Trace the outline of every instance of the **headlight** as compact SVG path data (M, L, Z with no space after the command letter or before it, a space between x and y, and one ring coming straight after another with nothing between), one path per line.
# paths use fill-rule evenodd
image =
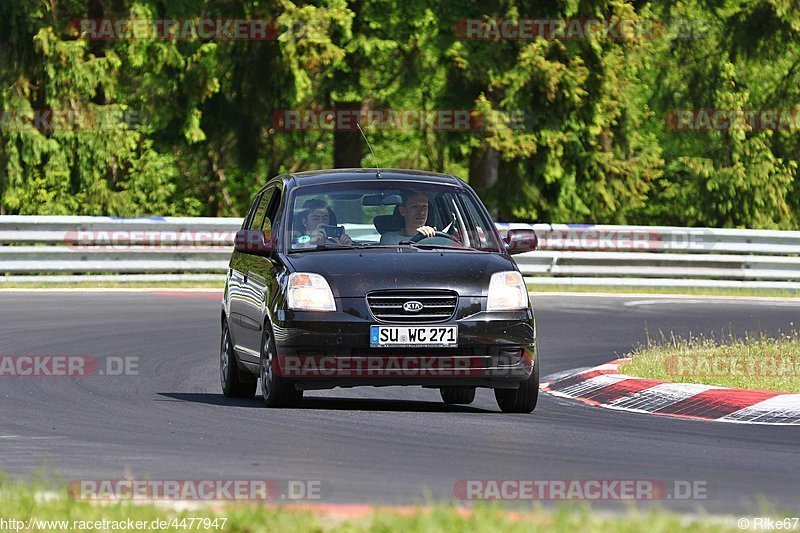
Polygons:
M336 309L334 298L331 290L325 278L321 275L310 273L293 273L289 275L288 288L288 305L289 309L297 310L316 311L335 311Z
M527 309L529 304L527 289L520 273L516 271L506 271L493 274L491 278L488 294L487 311L502 311Z

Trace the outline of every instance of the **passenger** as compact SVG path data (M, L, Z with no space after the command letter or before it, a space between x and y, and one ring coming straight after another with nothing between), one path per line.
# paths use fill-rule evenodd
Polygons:
M295 239L293 248L311 247L326 243L329 239L338 244L345 245L352 245L352 238L344 232L339 237L328 237L324 226L328 226L330 222L330 210L325 201L318 199L310 199L304 202L300 221L302 225L302 234Z
M381 236L380 244L397 244L402 241L408 240L419 233L427 237L433 237L436 232L435 228L425 225L428 217L428 199L426 193L419 191L401 191L401 197L403 203L398 206L398 212L403 217L404 225L402 229L398 231L388 231Z

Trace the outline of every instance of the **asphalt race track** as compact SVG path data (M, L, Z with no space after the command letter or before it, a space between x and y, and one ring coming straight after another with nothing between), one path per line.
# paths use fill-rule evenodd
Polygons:
M707 487L707 500L664 500L660 504L680 511L700 507L713 512L742 513L755 509L759 496L788 509L800 510L800 428L712 423L611 411L542 395L533 415L501 415L490 391L479 389L474 405L450 408L441 402L437 391L418 388L363 388L308 392L299 409L264 409L260 400L233 401L223 398L218 384L219 296L196 294L118 293L38 293L2 292L0 298L0 355L79 355L97 357L138 357L139 375L75 377L0 377L0 469L14 477L29 478L42 469L66 480L132 477L189 479L246 478L322 480L328 488L327 501L396 504L423 503L427 498L452 499L454 482L465 479L629 479L702 481ZM659 330L703 334L765 330L770 334L800 326L800 302L756 300L668 299L654 296L624 297L534 295L543 376L607 362Z

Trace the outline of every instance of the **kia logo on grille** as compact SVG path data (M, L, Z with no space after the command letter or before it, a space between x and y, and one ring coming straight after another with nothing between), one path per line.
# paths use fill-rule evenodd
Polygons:
M415 313L421 311L423 308L423 304L418 301L408 301L403 304L403 309L407 312L413 312Z

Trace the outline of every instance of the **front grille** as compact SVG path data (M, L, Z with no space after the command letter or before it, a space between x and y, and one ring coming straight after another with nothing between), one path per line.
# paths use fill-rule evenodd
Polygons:
M417 323L440 322L445 321L452 317L456 309L458 298L457 293L450 291L380 291L367 294L367 300L370 310L377 320L386 322L405 323ZM404 309L404 304L413 300L422 304L422 309L416 312Z

